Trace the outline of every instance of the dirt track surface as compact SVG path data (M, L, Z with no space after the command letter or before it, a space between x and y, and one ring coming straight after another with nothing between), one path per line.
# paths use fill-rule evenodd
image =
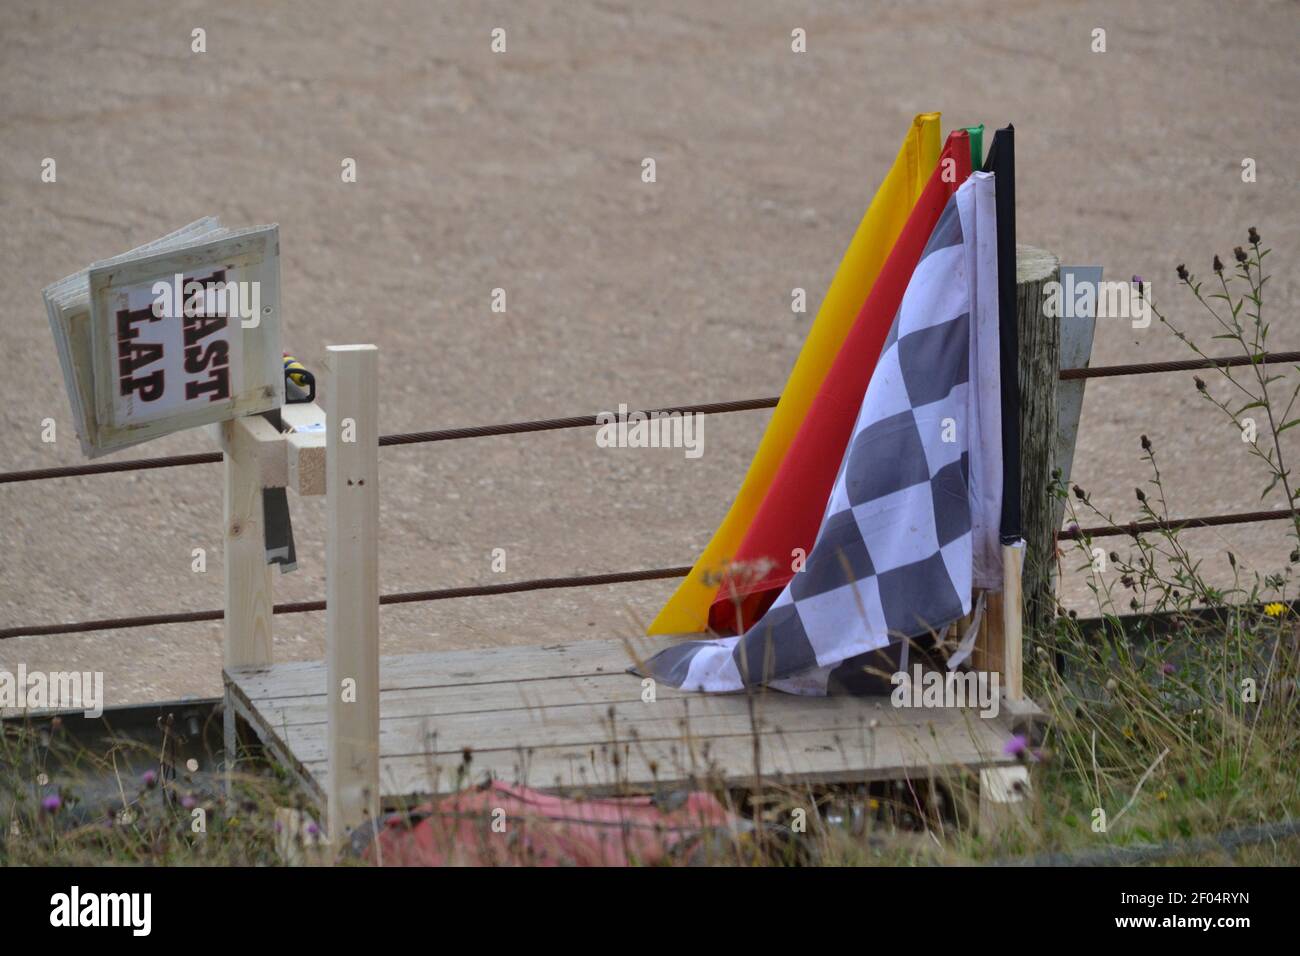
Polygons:
M946 126L1016 123L1020 239L1121 279L1138 273L1202 341L1211 329L1173 285L1177 262L1204 274L1256 225L1273 251L1269 305L1277 348L1298 348L1296 129L1300 129L1300 7L1294 2L1049 2L878 3L676 2L388 3L373 11L351 3L108 4L4 1L0 31L0 471L80 461L39 291L48 282L210 213L229 224L280 223L285 347L318 369L327 344L374 342L382 349L381 430L391 432L768 395L778 393L845 245L915 112L942 109ZM680 450L597 448L589 429L382 450L381 590L387 592L691 563L725 512L768 418L757 411L707 419L704 457L688 461ZM198 467L0 486L0 627L222 605L220 467ZM1148 433L1161 455L1174 513L1197 514L1280 506L1234 432L1199 403L1188 374L1089 384L1074 477L1125 519L1143 472L1137 436ZM663 582L385 608L381 616L384 653L631 634L657 611L676 584ZM0 641L0 668L104 670L110 704L219 693L222 630L216 623ZM274 579L278 601L324 595L322 500L292 500L301 570ZM1230 546L1247 569L1274 570L1290 548L1276 523L1189 535L1214 568ZM1139 331L1113 321L1098 328L1094 363L1186 358L1186 350L1158 326ZM324 614L277 617L276 659L321 657ZM209 451L204 433L174 435L117 457ZM791 315L791 288L808 289L809 315ZM507 29L507 53L490 52L490 30ZM193 28L206 29L208 53L189 52ZM1107 29L1107 53L1090 52L1092 28ZM42 158L57 159L57 183L40 182ZM207 573L191 572L192 548L208 549ZM655 157L658 183L641 183L642 158ZM808 53L790 52L793 28L807 30ZM341 183L342 158L357 160L358 182ZM40 442L43 418L58 422L59 442ZM1257 160L1258 182L1242 183L1242 158ZM496 287L507 289L508 313L489 310ZM505 575L489 566L496 547L507 552ZM1081 602L1087 591L1068 578L1064 593Z

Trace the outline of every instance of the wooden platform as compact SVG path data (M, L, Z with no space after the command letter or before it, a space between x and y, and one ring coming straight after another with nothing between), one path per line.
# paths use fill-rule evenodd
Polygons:
M929 775L958 767L979 768L1014 763L1002 750L1012 731L1010 714L985 719L975 710L894 708L888 698L810 698L763 691L750 700L744 695L701 695L658 686L654 702L643 701L641 679L626 672L634 647L622 641L589 641L566 644L426 653L380 659L380 774L383 804L393 805L481 780L487 775L540 788L575 789L587 792L647 792L697 781L749 786L755 782L755 726L759 743L759 772L765 783L806 781L841 782ZM325 663L293 662L226 672L229 697L274 756L296 772L318 803L327 791ZM635 653L645 656L670 641L636 641ZM461 771L467 749L471 755L467 775Z

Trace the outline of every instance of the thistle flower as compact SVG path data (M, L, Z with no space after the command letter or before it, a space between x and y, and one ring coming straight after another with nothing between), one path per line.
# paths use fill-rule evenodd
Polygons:
M1234 247L1234 255L1238 263L1245 264L1248 260L1248 256L1241 246Z
M1165 676L1170 676L1176 673L1176 666L1170 662L1164 662L1161 667L1161 671Z
M1178 277L1181 281L1190 282L1191 277L1186 268L1185 264L1179 264L1176 268Z
M1152 450L1152 444L1147 435L1143 434L1141 437L1141 446L1143 450L1148 452Z
M1213 260L1213 271L1217 274L1221 275L1224 269L1224 266L1219 256L1216 254Z
M1202 392L1206 392L1206 383L1198 376L1194 376L1195 385L1198 391Z
M1146 503L1147 497L1141 488L1135 488L1135 494L1137 499L1139 503Z
M1257 245L1260 243L1261 239L1255 227L1251 226L1248 230L1248 240L1253 245Z
M1018 756L1026 750L1027 746L1027 740L1024 735L1018 734L1013 736L1004 744L1003 753L1014 756Z
M145 787L151 789L156 786L157 780L157 775L155 771L151 770L147 770L143 774L141 779Z
M1078 500L1086 500L1086 493L1079 484L1074 484L1072 490Z
M50 794L43 798L41 805L42 811L51 814L56 813L61 809L62 805L61 797L57 794Z

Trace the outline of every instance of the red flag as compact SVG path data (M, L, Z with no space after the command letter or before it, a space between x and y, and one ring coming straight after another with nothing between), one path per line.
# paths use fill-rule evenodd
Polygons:
M757 620L794 575L796 548L806 555L811 549L870 378L909 282L927 242L948 201L971 173L971 154L968 132L958 129L949 135L936 167L908 219L784 458L733 560L733 571L726 576L710 609L709 626L717 633L737 633L736 605L739 601L743 627ZM775 564L761 577L753 569L756 562L768 561Z

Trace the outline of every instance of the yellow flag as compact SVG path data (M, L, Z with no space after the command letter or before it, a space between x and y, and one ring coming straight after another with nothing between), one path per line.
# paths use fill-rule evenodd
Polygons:
M718 589L717 577L735 554L809 408L937 161L941 149L940 114L936 112L917 115L891 168L862 219L829 288L740 489L728 513L706 549L649 629L650 634L692 633L707 630L709 609Z

